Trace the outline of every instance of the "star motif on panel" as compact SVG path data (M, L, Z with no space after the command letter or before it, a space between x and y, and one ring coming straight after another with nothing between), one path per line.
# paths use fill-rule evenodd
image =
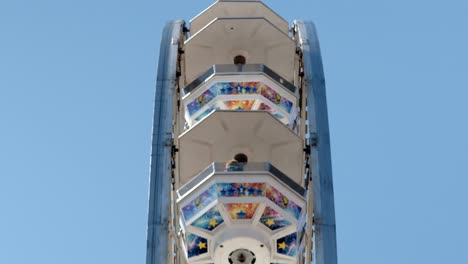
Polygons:
M282 196L282 198L283 206L281 207L286 208L287 207L289 203L289 199L285 196Z
M186 205L182 208L182 212L186 221L190 220L193 217L200 212L201 209L206 207L217 198L216 195L216 186L214 183L209 189L205 191L201 194L196 197Z
M217 207L215 206L214 206L204 214L197 219L192 223L192 226L210 231L214 230L217 227L223 223L224 221Z
M252 219L259 205L258 203L230 203L224 205L231 218L235 220L238 219Z
M243 195L246 189L242 186L244 185L240 185L240 188L239 186L238 191L239 195Z
M241 212L240 210L237 214L237 217L240 219L244 219L246 217L246 213L245 212L241 210Z
M274 219L268 219L265 223L266 225L270 227L274 225L275 223Z
M229 196L233 196L235 192L235 189L231 187L228 191L229 195Z
M227 196L228 197L238 197L257 196L261 196L266 192L262 191L265 189L265 183L218 183L217 186L217 195L223 197Z
M200 209L201 207L201 197L198 197L194 202L194 203L196 207L196 208Z
M302 208L292 200L289 199L289 198L279 191L272 186L269 185L266 190L266 197L274 203L279 206L289 214L293 215L298 221L300 217L302 212Z
M278 249L285 250L287 247L287 245L284 240L282 243L278 243Z
M206 249L206 243L205 243L201 241L200 241L197 246L198 246L199 249Z
M212 219L209 221L209 225L214 228L218 225L218 221L217 223L216 219Z
M283 228L292 224L290 221L285 218L278 212L271 208L271 207L267 206L264 211L259 221L271 230L274 231L278 229Z
M186 244L187 248L187 254L189 258L198 256L204 254L208 253L207 245L208 247L208 240L205 238L189 233L187 235L187 240Z
M277 253L282 254L293 257L297 255L298 248L297 233L293 233L289 235L281 238L277 240Z

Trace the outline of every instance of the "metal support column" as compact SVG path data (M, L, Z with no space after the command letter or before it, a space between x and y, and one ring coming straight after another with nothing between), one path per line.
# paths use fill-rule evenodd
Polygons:
M332 173L330 143L328 117L324 74L320 49L315 27L312 22L295 21L294 23L296 32L298 37L298 42L302 50L305 75L305 80L307 92L307 105L309 128L309 134L311 141L311 163L314 209L315 243L315 264L337 264L336 227L335 221L334 198Z
M174 99L177 65L179 41L183 31L184 21L173 21L166 24L163 33L161 41L156 89L154 112L150 174L149 207L148 217L147 250L146 264L169 264L169 244L172 243L169 239L170 208L171 176L171 158L172 136L174 117Z

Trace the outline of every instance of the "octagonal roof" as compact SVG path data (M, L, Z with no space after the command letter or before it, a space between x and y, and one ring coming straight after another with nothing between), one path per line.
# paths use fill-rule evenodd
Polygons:
M179 138L179 179L181 184L186 183L213 162L220 162L225 163L239 153L245 153L249 158L249 162L269 162L283 172L290 178L298 184L303 185L303 140L287 127L266 111L215 111L184 133Z
M196 33L216 18L253 17L263 17L274 25L287 35L289 29L288 22L260 1L243 1L235 0L225 1L221 0L216 2L190 21L190 32L192 35Z
M294 78L294 65L296 44L291 38L266 19L262 18L245 18L241 19L229 18L217 18L195 34L185 42L185 74L186 82L190 83L214 64L233 64L234 57L241 55L245 57L248 64L265 64L288 81L292 82Z

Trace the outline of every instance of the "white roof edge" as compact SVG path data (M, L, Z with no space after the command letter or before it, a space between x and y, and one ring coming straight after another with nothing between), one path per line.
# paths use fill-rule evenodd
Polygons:
M216 5L221 2L258 2L268 9L270 11L277 17L289 26L289 22L276 12L267 5L260 0L219 0L217 1L205 9L189 21L189 22L191 28L191 23L195 20L200 17L210 9L214 7Z
M198 35L204 30L210 26L218 21L229 20L263 20L265 21L272 26L282 34L292 41L294 42L294 40L287 34L283 32L283 31L270 21L264 17L229 17L227 18L215 18L205 26L198 31L194 34L190 36L191 37L186 40L185 39L185 44Z

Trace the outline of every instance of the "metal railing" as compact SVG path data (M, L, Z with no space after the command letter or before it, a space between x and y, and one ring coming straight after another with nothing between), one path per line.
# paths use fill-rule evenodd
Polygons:
M228 174L233 175L240 175L263 174L269 174L281 182L286 185L295 192L300 195L305 197L305 189L290 178L285 174L271 164L266 162L264 163L256 163L251 162L247 163L237 163L237 166L228 166L224 163L213 163L211 164L179 189L178 192L179 196L181 197L188 193L192 189L197 186L200 182L204 181L216 174L220 174L224 175Z
M211 77L215 75L237 75L241 74L246 75L255 75L262 74L267 76L278 84L291 92L295 95L296 88L293 84L283 78L275 72L263 64L240 64L236 65L232 64L228 64L224 65L214 65L200 76L185 87L182 91L184 96L193 91L198 87L205 82Z

